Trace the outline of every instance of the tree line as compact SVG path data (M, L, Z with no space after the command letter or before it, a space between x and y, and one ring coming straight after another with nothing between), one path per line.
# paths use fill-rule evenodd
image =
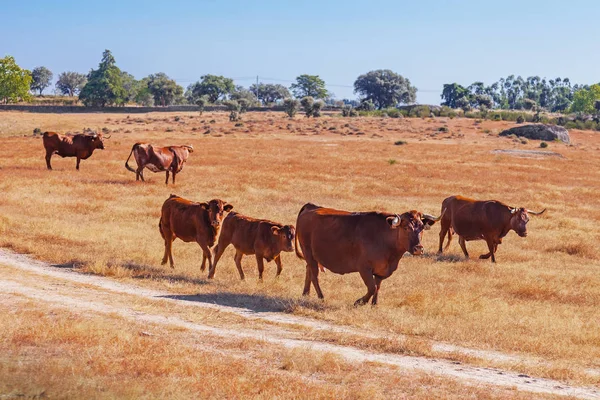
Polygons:
M520 76L511 75L487 86L482 82L476 82L466 87L460 85L456 83L444 84L441 96L443 106L462 109L466 111L473 109L492 109L546 111L561 113L572 112L593 113L600 109L600 85L587 85L571 84L569 78L562 78L548 79L535 76L524 78Z
M247 88L235 85L232 78L207 74L188 86L185 90L166 74L161 72L150 75L140 80L119 68L110 50L104 50L99 66L86 74L69 71L60 73L55 86L58 92L67 96L79 95L79 100L86 106L100 107L109 106L121 106L134 103L145 106L166 106L176 104L195 104L202 107L208 103L238 102L241 109L261 105L284 104L286 99L308 99L303 103L318 104L314 107L322 107L322 102L350 109L367 110L384 109L401 105L415 103L417 90L408 79L390 70L374 70L361 75L354 82L354 93L358 95L358 100L335 100L334 95L327 90L325 81L317 75L302 74L288 87L280 84L258 83ZM476 82L466 87L456 83L445 84L441 95L442 105L467 111L473 109L500 109L591 113L600 112L600 85L573 85L568 78L547 79L534 76L525 79L520 76L511 75L487 86L482 82ZM38 67L30 71L20 68L12 56L0 59L0 102L15 102L29 99L31 93L41 94L51 85L53 73L45 67Z

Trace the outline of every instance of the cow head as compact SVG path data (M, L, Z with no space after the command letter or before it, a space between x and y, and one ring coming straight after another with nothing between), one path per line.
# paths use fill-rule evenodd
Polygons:
M192 145L184 145L183 147L187 149L189 153L193 153L194 150Z
M435 217L413 210L400 215L389 216L386 220L391 229L399 229L398 241L399 240L398 246L407 249L408 252L413 255L422 255L424 251L423 245L421 243L423 231L430 228L433 224L441 219L445 211L439 217Z
M283 251L290 252L294 250L293 243L296 234L295 229L293 225L286 225L282 227L272 226L271 230L273 234L276 238L279 248L283 249Z
M224 213L230 211L234 206L219 199L214 199L206 203L200 203L201 207L208 211L208 215L210 223L213 228L217 229L219 228L224 217Z
M106 139L110 139L111 135L105 136L104 137L102 133L95 133L91 135L90 134L91 140L91 142L94 149L102 149L103 151L104 147L103 140Z
M510 208L511 215L510 224L510 228L516 232L520 237L527 237L527 224L529 221L529 214L534 215L541 215L547 210L545 209L540 212L536 212L522 208Z

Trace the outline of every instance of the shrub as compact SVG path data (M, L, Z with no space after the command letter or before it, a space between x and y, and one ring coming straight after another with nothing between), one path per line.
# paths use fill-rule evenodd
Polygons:
M235 124L235 127L241 127L245 125L241 122L239 122Z
M212 124L216 123L216 120L212 119L208 122Z
M205 107L208 102L207 98L203 96L197 99L195 104L199 107L199 112L201 116L204 111Z
M311 112L313 117L316 118L321 116L321 110L324 106L325 104L323 101L319 100L315 102L314 103L312 107L312 112Z
M375 110L375 106L371 99L367 99L366 100L362 100L357 108L358 110L365 111L373 111Z
M33 131L33 135L36 136L38 135L42 135L42 132L40 128L35 128Z
M430 108L427 106L423 105L421 106L416 106L411 108L408 114L408 116L413 117L426 117L430 116L431 112Z
M174 122L175 121L177 122L181 120L181 117L179 116L175 116L174 118Z
M296 114L300 106L300 102L297 99L287 98L284 101L284 107L285 111L289 118L293 118Z
M232 122L238 121L240 118L239 112L237 111L231 111L229 117L229 121Z
M540 144L540 148L547 148L548 146L548 144L547 143L542 141Z
M443 127L439 127L438 130L440 132L449 132L449 128L445 126L441 126Z
M397 163L397 160L393 159L389 159L388 162L389 165L393 165Z
M385 112L389 117L394 118L402 118L402 114L399 109L395 108L389 108L385 110Z
M518 124L522 124L525 120L523 116L521 115L519 115L516 120L517 125Z
M358 116L358 113L356 109L355 109L350 105L344 105L342 108L342 116L345 117L354 117Z
M528 140L525 138L521 138L520 141L521 144L528 144Z
M313 111L314 98L310 96L306 96L301 99L300 103L305 113L306 117L310 117L312 115Z
M404 145L408 143L409 142L407 142L404 140L397 140L399 141L395 141L394 144L395 145Z

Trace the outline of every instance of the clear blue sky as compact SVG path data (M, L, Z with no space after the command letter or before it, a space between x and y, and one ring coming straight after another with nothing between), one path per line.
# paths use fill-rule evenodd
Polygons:
M390 69L408 78L419 89L417 102L437 104L443 83L457 82L466 85L478 80L488 84L510 74L526 76L569 77L573 83L595 83L600 81L600 32L597 24L600 2L588 0L557 1L553 0L457 1L446 0L414 1L343 1L339 0L269 1L218 0L128 1L2 1L0 8L0 56L12 55L23 68L46 66L56 74L68 70L86 73L97 66L104 48L112 51L119 67L139 79L152 73L165 72L184 87L208 73L237 78L256 77L281 79L286 86L298 75L304 73L321 75L337 98L354 98L352 84L357 76L373 69ZM253 79L237 79L236 83L248 87Z

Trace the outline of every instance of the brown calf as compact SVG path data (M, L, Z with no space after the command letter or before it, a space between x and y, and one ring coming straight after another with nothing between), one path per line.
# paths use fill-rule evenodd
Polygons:
M219 199L214 199L206 203L197 203L172 194L163 204L159 224L159 229L165 244L165 250L161 265L166 264L168 257L171 268L175 268L172 253L172 243L177 237L185 242L195 242L199 244L203 252L203 258L201 270L205 270L207 259L209 264L209 268L212 269L212 255L210 249L215 243L225 212L229 212L233 206Z
M284 251L289 252L293 251L293 242L295 235L295 228L291 225L285 225L275 222L247 217L232 211L224 220L218 243L215 249L215 256L213 266L209 273L209 279L214 277L217 264L225 249L230 243L237 249L234 259L242 281L245 278L241 263L243 255L255 255L258 267L259 279L262 280L264 268L263 259L269 261L274 260L277 266L277 276L279 276L282 270L281 258L280 253Z

